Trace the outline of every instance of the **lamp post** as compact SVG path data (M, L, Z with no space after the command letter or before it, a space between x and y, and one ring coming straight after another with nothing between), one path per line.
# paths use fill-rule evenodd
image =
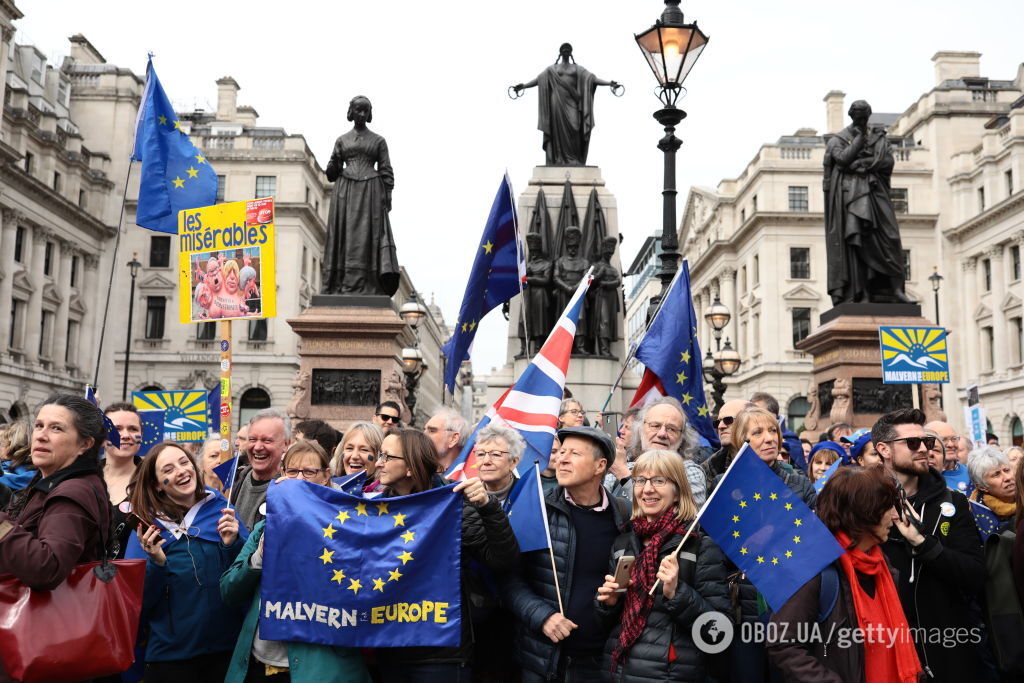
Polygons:
M126 264L130 271L131 279L128 318L126 338L125 357L122 396L122 401L127 401L127 393L130 358L133 317L135 294L136 280L138 272L142 265L137 258L138 254L133 252L133 257L131 261Z
M410 411L410 417L409 426L415 426L415 414L414 409L417 401L415 393L417 389L419 381L427 367L423 360L422 352L418 348L419 341L417 328L422 319L428 314L428 310L419 300L415 291L413 291L406 302L400 308L399 315L403 321L410 325L415 335L415 340L413 346L403 348L402 352L403 370L405 374L407 395L406 404Z
M665 135L658 143L658 147L664 154L663 216L661 265L658 276L662 284L661 292L651 299L651 316L666 294L677 270L679 260L676 217L676 154L682 143L675 135L675 128L686 116L686 112L675 106L682 90L682 84L709 41L709 37L698 28L696 23L686 24L678 0L665 0L665 10L653 26L640 34L635 34L635 39L658 82L657 95L664 107L653 114L654 118L664 127Z
M712 385L712 399L715 406L716 416L724 403L724 394L727 388L723 380L737 372L742 362L742 358L726 337L724 348L721 343L722 331L731 319L731 313L716 295L712 304L704 314L705 320L711 325L715 340L716 350L714 354L709 349L702 362L702 369L705 381Z
M935 317L936 326L940 324L939 301L939 291L944 278L937 272L937 266L935 266L933 274L928 277L934 293Z

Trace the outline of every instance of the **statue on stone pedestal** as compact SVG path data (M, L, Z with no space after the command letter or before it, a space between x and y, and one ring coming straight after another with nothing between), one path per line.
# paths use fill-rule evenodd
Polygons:
M836 378L831 392L833 401L830 412L830 420L831 424L844 423L851 423L853 418L852 401L852 393L851 382L844 378Z
M941 385L937 384L922 384L923 405L922 408L928 422L937 421L945 422L947 418L941 404L942 398Z
M525 349L531 357L535 355L549 334L552 324L550 312L552 297L552 281L554 264L544 252L542 236L537 233L528 233L525 237L528 249L526 268L527 286L524 291L525 316L530 339L525 340L526 333L520 321L520 337L528 342Z
M604 357L611 357L611 343L619 339L618 320L620 312L621 295L620 290L622 278L620 273L610 262L618 243L618 238L607 236L600 241L600 260L594 263L593 281L587 295L587 308L591 339L595 342L597 355Z
M580 248L582 240L582 231L577 226L571 226L565 230L564 236L565 244L565 255L555 260L553 278L557 302L556 310L560 313L568 304L580 281L588 269L589 263L580 254ZM584 306L577 327L577 333L575 337L574 353L586 353L587 349L591 346L589 337L586 333L587 327L586 319L588 314Z
M824 161L825 222L828 275L827 287L834 305L845 303L889 302L912 303L904 291L904 267L900 235L890 196L890 181L895 161L884 128L870 128L868 122L872 112L867 102L858 99L848 110L853 123L830 138L826 146Z
M591 131L594 126L593 97L597 86L609 86L615 94L621 87L617 82L602 80L574 62L571 44L565 43L560 46L558 60L535 78L527 83L520 83L511 87L519 96L525 89L538 86L539 102L539 114L538 129L543 132L543 145L546 155L546 166L586 166Z
M389 217L394 176L385 139L367 128L366 124L372 120L372 105L367 97L357 96L351 100L346 118L354 124L352 129L337 139L326 172L328 180L334 182L327 225L327 237L322 265L322 294L346 294L393 295L397 290L400 274Z

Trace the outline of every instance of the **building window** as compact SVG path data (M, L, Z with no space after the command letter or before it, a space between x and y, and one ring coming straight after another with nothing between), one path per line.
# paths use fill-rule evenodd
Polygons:
M1014 336L1012 343L1012 348L1014 352L1014 364L1019 364L1024 363L1024 320L1020 317L1015 317L1010 319L1010 325L1011 331Z
M24 314L26 306L26 302L18 299L13 299L10 317L10 326L8 344L9 348L20 350L22 347L23 334Z
M213 321L206 321L197 325L196 332L196 339L202 341L216 340L217 324Z
M758 209L758 199L756 194L752 196L752 213L756 213Z
M38 354L40 358L49 358L51 349L50 336L52 331L54 315L52 311L43 310L40 323L40 337L39 341Z
M159 235L150 237L149 267L168 267L170 258L170 243L171 237L168 235Z
M904 276L905 281L909 281L912 277L911 260L911 251L905 248L902 252L903 256Z
M994 331L992 326L985 326L980 329L981 334L982 352L982 356L983 370L990 371L994 369Z
M793 399L789 404L787 411L787 427L795 433L799 434L803 431L805 418L810 409L810 404L808 400L801 396Z
M788 191L789 212L809 212L808 191L808 187L804 186L789 186Z
M1012 170L1008 170L1004 172L1005 185L1007 197L1011 196L1013 193L1013 175Z
M746 211L745 209L741 209L740 218L741 216L741 224L746 222Z
M255 195L256 198L271 197L275 196L276 190L276 176L256 176Z
M981 187L977 189L978 202L979 208L979 212L983 212L986 207L985 188Z
M746 293L747 291L747 268L745 265L741 267L740 278L740 291Z
M793 279L810 279L810 271L809 248L801 247L797 248L790 248L790 263L791 273L790 277Z
M308 204L310 203L311 191L308 185L305 188L305 203Z
M759 325L760 318L759 314L754 314L752 317L751 331L752 337L752 342L750 347L752 351L760 349L760 323Z
M14 252L14 258L16 262L23 263L23 258L25 235L25 228L22 226L18 226L16 230Z
M1011 269L1012 279L1014 281L1020 280L1021 276L1021 258L1019 245L1010 246Z
M752 282L753 286L757 286L759 283L759 256L755 255L753 258L752 273Z
M225 198L225 192L226 176L218 174L217 176L217 180L216 203L224 202Z
M301 275L303 279L308 279L307 274L308 251L306 246L303 246L302 250L301 271Z
M69 287L77 287L77 283L79 266L79 257L76 255L72 256L70 268Z
M31 176L33 168L34 155L30 152L26 151L23 163L24 171Z
M268 332L267 319L256 319L249 321L248 332L248 339L251 341L267 341Z
M164 336L164 330L166 306L166 299L161 296L148 296L147 301L145 339L161 340Z
M992 285L992 269L991 260L986 258L982 260L983 281L984 291L987 292L991 291Z
M67 366L73 367L77 365L77 350L79 339L79 322L71 319L68 323L66 338L65 356L64 361Z
M1013 446L1021 447L1024 443L1024 425L1019 417L1015 417L1011 423L1011 440Z
M44 262L43 267L44 275L52 275L53 253L54 243L49 241L45 243L44 254Z
M894 212L898 214L905 214L909 212L908 197L908 188L891 188L890 193L890 197Z
M239 400L239 422L238 427L247 424L252 415L263 409L271 407L271 403L270 398L266 391L258 388L252 388L245 391L241 396Z
M798 342L806 338L810 334L811 308L792 308L792 333L794 348Z
M61 191L61 175L59 171L54 171L52 186L54 191L59 192Z
M83 209L86 209L87 203L87 194L84 189L80 189L78 199L78 206Z

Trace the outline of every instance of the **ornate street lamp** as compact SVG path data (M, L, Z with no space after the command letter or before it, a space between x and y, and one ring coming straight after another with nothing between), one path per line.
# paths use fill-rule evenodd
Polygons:
M126 401L130 360L132 327L135 296L136 279L139 271L143 264L137 260L138 253L133 253L133 257L131 261L126 264L130 271L131 279L127 328L124 370L122 394L122 401Z
M730 321L732 316L730 310L720 300L717 293L711 305L704 314L705 321L711 326L715 341L716 352L712 353L709 348L702 362L702 370L706 382L712 385L712 398L715 408L716 415L724 403L724 395L726 388L723 378L736 374L742 362L741 355L732 347L727 337L724 348L721 344L722 331Z
M408 300L402 305L399 311L399 315L403 321L410 325L415 330L418 326L419 322L429 313L426 308L419 300L414 290L410 295Z
M934 293L935 317L936 326L940 324L939 303L939 291L944 278L937 272L937 266L935 266L933 274L928 277Z
M716 354L715 361L715 369L725 376L731 376L737 372L742 362L740 354L732 347L727 337L724 347Z
M420 378L427 367L423 360L422 352L415 346L403 348L402 353L403 370L405 374L407 395L405 402L410 411L410 417L409 426L415 426L415 418L416 392Z
M687 24L679 7L680 0L665 0L665 10L652 27L634 37L658 83L657 96L665 107L654 113L655 119L664 127L665 135L657 145L664 155L663 219L661 265L658 276L662 283L661 293L651 299L651 311L655 310L667 293L678 266L679 261L676 216L676 201L675 156L682 143L675 135L675 128L686 116L686 112L674 106L683 89L683 83L709 41L709 37L698 28L696 22Z
M712 304L704 315L705 320L710 324L715 333L716 343L716 349L722 331L731 319L731 313L728 308L720 300L717 293Z

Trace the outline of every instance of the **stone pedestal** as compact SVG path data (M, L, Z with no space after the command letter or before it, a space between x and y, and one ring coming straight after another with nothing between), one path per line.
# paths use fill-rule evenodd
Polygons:
M354 421L370 420L377 404L385 400L395 400L402 408L402 419L408 423L410 414L405 402L406 392L401 356L402 348L414 342L413 332L400 318L388 297L356 297L316 295L312 306L288 322L299 337L300 368L293 383L295 392L287 410L294 419L320 419L343 431Z
M842 304L821 315L821 326L795 346L813 356L812 395L808 396L812 408L805 421L813 441L833 424L843 422L851 424L856 428L871 427L881 415L896 409L913 407L915 385L884 384L882 380L881 357L878 328L882 326L933 326L932 322L922 317L919 306L906 304Z

